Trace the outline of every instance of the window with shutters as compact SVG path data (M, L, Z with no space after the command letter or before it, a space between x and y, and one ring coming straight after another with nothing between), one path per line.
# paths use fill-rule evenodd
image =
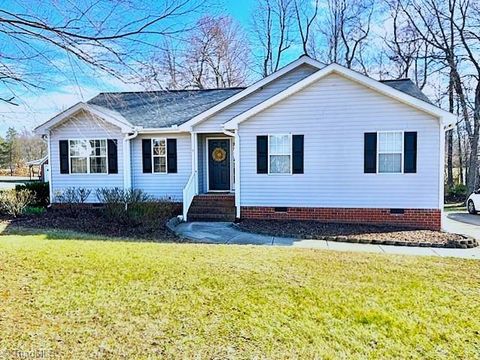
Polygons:
M268 143L269 149L269 174L291 174L292 164L292 142L291 135L287 134L277 134L275 135L269 135L269 139Z
M152 139L152 155L153 173L167 173L167 144L165 138L161 138L157 139Z
M378 173L402 173L403 161L403 131L389 131L387 132L378 132Z
M84 140L77 139L75 140L69 140L69 151L70 173L75 174L89 173L104 174L108 173L107 156L107 139Z

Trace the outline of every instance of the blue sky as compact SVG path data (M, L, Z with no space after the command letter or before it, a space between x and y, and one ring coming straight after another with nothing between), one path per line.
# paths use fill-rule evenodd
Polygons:
M79 101L85 101L102 91L116 91L141 90L140 87L125 83L111 76L91 71L74 60L63 54L46 49L45 52L54 65L40 61L28 70L34 73L28 78L34 83L38 80L47 78L46 83L39 83L41 87L37 89L0 85L0 96L6 97L11 90L15 91L17 107L0 102L0 135L4 135L8 127L12 126L20 130L25 129L29 130ZM255 6L255 0L219 0L218 7L212 8L212 15L223 13L231 16L247 29L251 24L251 17L252 11ZM50 16L55 13L57 2L53 0L49 3L41 0L12 0L4 1L0 0L1 8L20 13L37 14L41 17ZM8 39L0 39L0 52L11 50L11 44L7 44ZM61 0L67 3L74 0ZM16 64L11 64L14 68Z

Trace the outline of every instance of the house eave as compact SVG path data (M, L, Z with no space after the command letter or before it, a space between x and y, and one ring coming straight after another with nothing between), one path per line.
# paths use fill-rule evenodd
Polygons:
M45 135L54 128L60 125L83 110L84 111L102 119L111 124L120 128L123 133L128 133L134 130L134 126L127 121L124 117L119 114L112 115L113 112L107 109L103 112L99 106L91 106L88 104L83 102L79 102L38 126L34 129L34 133L41 135Z
M193 127L217 113L223 109L247 96L257 90L265 86L280 77L298 67L302 65L309 65L318 69L322 69L325 65L307 56L303 55L298 59L266 77L249 86L240 92L209 109L197 115L178 127L180 127L185 131L193 131Z
M372 89L373 90L397 100L419 110L427 113L437 118L445 125L456 122L457 118L456 116L440 108L395 89L391 87L352 70L346 68L337 64L331 64L289 87L281 92L248 110L236 116L222 125L224 129L237 129L239 124L258 113L296 93L319 80L331 74L335 73Z

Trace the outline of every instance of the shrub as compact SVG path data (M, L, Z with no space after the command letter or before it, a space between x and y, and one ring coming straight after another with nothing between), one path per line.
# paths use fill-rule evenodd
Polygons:
M143 191L138 189L132 190L125 190L118 188L99 188L96 192L97 197L100 202L104 204L105 215L113 221L126 223L133 226L144 225L150 225L162 218L170 216L174 210L174 204L165 199L154 199Z
M20 190L18 191L14 189L0 192L0 210L2 213L16 217L24 213L25 210L29 203L31 203L34 199L32 192L28 190Z
M92 190L80 187L78 188L74 187L70 187L57 192L55 195L55 199L58 203L70 205L82 204L86 202Z
M457 184L452 187L446 190L446 202L450 203L463 202L466 200L467 194L467 189L466 185L462 184Z
M24 211L24 214L29 215L41 215L45 213L47 211L45 207L31 206L27 206Z
M70 187L57 192L56 191L55 198L56 202L65 205L66 214L72 216L77 216L79 210L78 205L83 204L86 202L92 190L81 187L77 188L73 187Z
M37 207L45 207L50 203L49 194L49 182L31 181L33 182L28 182L24 184L16 185L15 190L19 191L22 190L27 190L31 191L32 195L34 196L34 200L29 205Z

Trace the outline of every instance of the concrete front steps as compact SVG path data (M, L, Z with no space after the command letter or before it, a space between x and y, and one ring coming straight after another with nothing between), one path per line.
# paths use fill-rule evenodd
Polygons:
M203 194L195 196L188 211L187 218L188 221L208 221L231 222L235 221L236 212L235 209L235 198L233 194Z

